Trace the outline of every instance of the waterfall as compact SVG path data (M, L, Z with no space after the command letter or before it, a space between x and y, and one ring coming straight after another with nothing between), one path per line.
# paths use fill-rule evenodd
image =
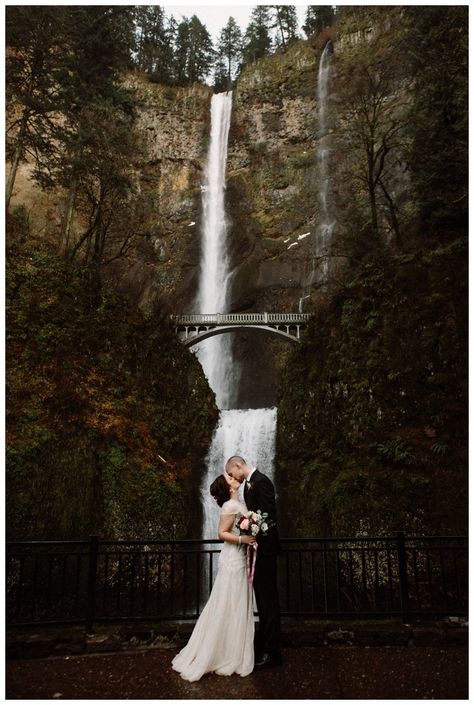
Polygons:
M201 234L202 248L198 294L196 303L198 312L205 314L226 313L228 309L229 260L227 242L227 223L224 200L225 192L225 174L227 158L227 146L232 104L232 92L226 92L213 95L211 103L211 133L205 169L205 182L202 188L202 221ZM222 335L207 340L200 344L197 350L197 354L211 387L216 395L216 401L219 408L228 408L232 401L232 386L233 371L231 347L232 340L230 336Z
M331 217L328 201L328 194L330 181L329 170L329 161L330 149L327 122L327 114L328 92L331 73L331 59L333 48L331 41L327 41L320 59L318 73L318 104L320 137L317 154L319 165L319 187L318 192L320 211L320 224L318 229L317 248L318 253L326 254L330 247L335 221ZM327 259L323 259L321 268L323 281L327 279L329 264Z
M273 477L276 427L276 408L246 409L230 409L238 380L235 361L232 354L232 339L230 333L215 336L201 343L196 351L210 385L216 395L216 401L220 411L219 421L206 458L206 469L202 477L201 494L203 513L203 523L202 538L216 538L219 514L219 509L209 492L209 486L218 475L223 473L226 459L234 454L241 455L251 465L256 465L266 474ZM205 171L205 180L202 190L202 224L201 231L202 249L199 287L195 306L199 313L205 314L229 312L229 283L231 275L229 257L228 226L225 209L225 183L228 137L232 105L232 92L214 94L211 103L211 131ZM208 573L205 567L203 580L207 581Z
M223 469L223 464L232 454L238 454L244 457L249 465L257 466L268 475L272 477L275 449L276 408L224 410L220 412L220 418L206 460L207 465L211 472L211 478L216 477ZM204 513L203 538L214 537L219 518L219 508L209 493L209 482L205 482L201 490L202 502Z
M318 107L319 139L316 154L316 159L318 166L318 190L319 222L312 243L312 253L310 270L303 287L303 295L300 301L300 311L304 299L309 297L311 293L311 287L314 282L317 270L320 274L319 281L323 283L327 281L329 270L329 260L323 256L328 254L336 221L331 212L331 205L329 199L330 173L329 167L330 147L330 136L328 132L328 98L330 81L332 73L331 59L333 51L333 43L329 40L326 44L320 58L318 73L317 93Z

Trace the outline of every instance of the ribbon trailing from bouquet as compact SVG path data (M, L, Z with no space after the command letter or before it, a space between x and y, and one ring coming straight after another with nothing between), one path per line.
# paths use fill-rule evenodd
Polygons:
M258 546L256 542L255 544L247 546L246 561L247 570L247 574L249 589L252 590L254 576L256 559L257 555L257 548ZM253 553L252 558L250 557L250 553Z

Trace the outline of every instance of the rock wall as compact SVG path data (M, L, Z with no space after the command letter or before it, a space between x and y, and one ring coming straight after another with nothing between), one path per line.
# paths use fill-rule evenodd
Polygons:
M299 241L298 236L313 230L317 217L315 144L317 66L320 53L303 41L294 44L286 54L270 56L246 67L235 90L229 149L226 198L230 224L229 235L234 273L232 284L232 311L297 311L302 283L307 275L310 237ZM154 193L148 218L148 233L126 258L110 265L111 275L146 314L153 315L159 309L178 312L191 312L197 287L200 253L201 185L209 137L211 88L199 85L186 88L170 88L151 83L142 75L134 73L125 78L138 100L138 129L141 155L134 167L139 183ZM241 407L275 404L278 372L288 352L289 344L261 334L249 334L235 337L236 354L242 368ZM58 241L67 195L60 190L44 192L31 180L31 166L26 164L20 168L11 207L25 206L32 231L51 241ZM257 392L253 380L263 364L268 374ZM83 230L80 212L72 225L77 236Z

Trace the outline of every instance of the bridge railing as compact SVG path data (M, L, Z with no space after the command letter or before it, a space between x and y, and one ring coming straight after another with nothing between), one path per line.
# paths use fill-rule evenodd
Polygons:
M209 595L221 547L218 540L159 541L151 540L101 540L95 535L88 541L40 541L7 543L6 566L6 604L7 626L85 623L90 630L93 623L126 620L146 620L197 619ZM468 614L468 557L466 537L432 536L410 537L399 531L395 536L288 539L282 539L282 552L278 559L279 593L283 615L317 617L398 617L405 621L412 618Z
M308 322L312 314L290 313L237 313L235 314L198 314L172 315L171 320L176 325L228 325L237 324L241 325L250 324L304 324Z

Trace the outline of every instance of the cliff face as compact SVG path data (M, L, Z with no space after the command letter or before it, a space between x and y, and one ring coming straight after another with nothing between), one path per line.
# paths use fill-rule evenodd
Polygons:
M317 217L315 138L317 109L316 100L317 66L320 52L305 42L298 42L285 54L268 57L246 68L234 93L232 121L229 139L226 200L229 219L229 238L234 274L232 284L232 310L277 311L297 311L302 282L308 275L308 256L311 237L298 241L298 236L312 230ZM126 256L109 266L110 275L148 316L163 308L171 313L192 311L197 288L200 252L201 186L209 139L211 88L198 85L188 88L170 88L151 83L136 73L125 78L138 100L138 127L141 157L133 167L141 187L151 192L146 234ZM288 352L289 344L266 336L249 334L235 339L235 352L243 371L239 405L258 406L275 403L278 372ZM23 165L17 181L12 206L25 205L32 233L40 231L49 241L58 241L67 195L60 191L43 192L32 182L29 165ZM257 392L251 380L263 364L269 373ZM77 237L86 225L78 212L72 225Z
M141 181L151 188L153 195L149 217L149 236L134 254L133 262L120 263L119 268L123 285L129 288L137 299L141 308L148 312L153 311L157 298L168 304L171 310L186 310L193 298L196 286L196 265L199 261L199 247L200 187L209 131L209 107L212 93L208 88L198 85L188 89L170 89L132 77L129 82L139 100L138 130L143 140L142 147L143 160L137 167Z

